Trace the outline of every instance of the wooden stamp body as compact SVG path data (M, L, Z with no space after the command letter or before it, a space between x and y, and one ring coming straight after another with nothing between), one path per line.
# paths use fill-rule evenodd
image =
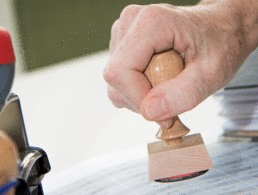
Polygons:
M185 136L190 131L180 120L177 115L175 116L171 127L167 129L161 128L155 137L164 141L157 142L148 144L149 162L149 180L155 180L177 176L179 177L183 175L206 170L213 168L213 166L206 148L200 134ZM174 51L170 50L153 56L147 68L144 73L151 83L152 87L154 87L167 81L173 80L175 78L184 70L184 64L181 56Z
M173 146L168 146L165 141L161 141L148 144L149 164L149 181L153 180L182 175L185 174L201 171L213 168L213 166L205 145L202 138L200 134L195 134L193 135L189 135L182 138L182 144L177 144Z

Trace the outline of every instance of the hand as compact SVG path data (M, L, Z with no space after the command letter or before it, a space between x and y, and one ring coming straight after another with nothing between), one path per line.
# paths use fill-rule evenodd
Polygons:
M108 85L108 96L116 107L120 108L124 107L141 114L148 120L153 120L158 122L162 126L166 128L170 127L172 123L171 117L192 109L209 96L227 84L234 76L246 58L255 48L257 44L251 45L245 37L246 33L245 29L241 24L242 21L237 20L239 13L232 8L233 4L228 5L220 3L209 3L190 7L176 7L171 5L163 4L144 6L131 5L125 8L122 12L119 19L114 23L111 31L110 50L111 57L104 71L104 77ZM153 54L173 49L181 55L185 64L185 70L175 78L151 89L151 85L143 73L147 66Z

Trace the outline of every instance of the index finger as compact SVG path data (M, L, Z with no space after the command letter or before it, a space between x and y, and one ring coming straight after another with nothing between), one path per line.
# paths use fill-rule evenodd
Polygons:
M120 92L135 109L139 110L140 103L144 96L147 94L151 87L149 82L145 76L142 73L146 67L153 53L152 51L147 51L148 47L142 47L136 46L128 45L125 47L122 45L126 45L125 41L121 41L125 43L120 43L116 50L112 55L104 71L104 77L107 83ZM140 52L143 55L139 55Z
M147 7L141 10L138 15L134 22L123 39L119 44L116 49L113 53L104 71L104 77L107 82L113 87L119 91L136 110L139 110L141 101L144 97L150 90L151 86L147 78L143 74L151 58L155 52L165 50L173 46L163 42L159 43L164 47L159 46L159 49L157 49L157 43L162 35L168 39L172 38L169 36L165 36L163 32L157 30L155 33L154 29L162 29L155 25L157 24L151 16L154 12ZM171 43L171 41L167 41L167 43Z

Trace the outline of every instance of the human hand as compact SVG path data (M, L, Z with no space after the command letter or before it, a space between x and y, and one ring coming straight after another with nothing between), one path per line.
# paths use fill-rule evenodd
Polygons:
M211 3L203 4L191 7L175 7L171 5L163 4L144 6L131 5L125 8L122 12L119 19L114 23L111 31L110 50L111 57L104 71L104 77L108 85L108 96L116 107L120 108L124 107L141 114L148 120L152 120L157 122L163 127L167 128L171 126L172 122L171 118L186 111L190 110L196 106L210 95L226 85L234 76L244 61L257 45L257 40L252 43L250 36L248 38L246 28L241 20L242 16L233 1L232 3ZM179 53L183 59L185 64L185 69L175 78L151 89L151 84L143 73L145 70L153 54L161 52L172 49Z

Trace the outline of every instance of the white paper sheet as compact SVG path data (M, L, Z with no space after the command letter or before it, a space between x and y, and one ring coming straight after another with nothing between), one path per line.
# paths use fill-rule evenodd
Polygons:
M118 163L114 161L115 165L89 173L91 168L91 167L98 166L96 162L99 161L103 162L107 161L107 166L111 164L112 158L108 155L90 163L86 162L75 169L71 169L55 180L51 182L52 186L46 183L47 195L86 195L90 194L95 195L114 194L119 195L134 194L147 195L166 194L205 195L210 194L214 195L239 194L258 194L258 143L248 143L250 142L238 143L233 142L231 143L216 143L212 144L207 147L215 168L210 170L205 174L196 178L174 183L159 183L152 181L148 181L148 159L142 150L143 157L139 151L134 154L137 156L135 160L128 160L133 156L133 151L128 153L129 157L124 162ZM59 187L53 187L59 180ZM76 177L76 171L78 174L78 179L71 179ZM125 154L120 155L122 158ZM119 155L118 153L117 159L119 159ZM88 165L88 169L84 167ZM84 174L82 173L86 170Z

